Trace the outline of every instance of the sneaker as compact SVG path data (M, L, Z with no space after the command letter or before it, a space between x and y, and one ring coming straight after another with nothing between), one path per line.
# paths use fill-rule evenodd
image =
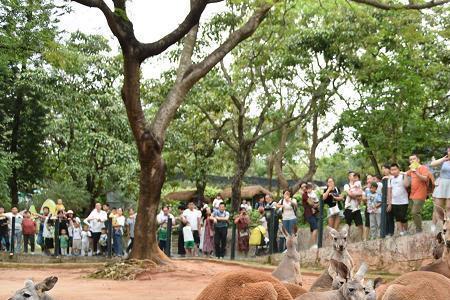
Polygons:
M318 248L317 244L314 245L309 248L312 250L318 249Z
M33 252L29 253L32 255L35 255L35 253Z
M400 231L400 236L405 236L406 234L406 232L402 231L401 233Z

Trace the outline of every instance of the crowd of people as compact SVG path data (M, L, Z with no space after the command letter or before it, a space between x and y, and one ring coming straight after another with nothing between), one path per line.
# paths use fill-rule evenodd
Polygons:
M36 253L36 244L40 247L42 253L46 255L75 256L94 256L107 255L108 241L108 222L111 222L112 252L115 256L121 257L132 249L136 214L131 207L128 211L128 217L123 216L123 208L112 208L107 204L96 203L95 207L88 216L83 220L75 216L74 211L65 209L62 199L57 199L56 214L51 213L50 207L43 206L41 213L32 212L27 210L19 212L18 207L13 207L10 212L5 212L4 208L0 206L0 246L2 251L14 251L14 253ZM12 240L14 244L10 245Z
M408 213L410 212L417 233L422 232L422 211L426 199L432 196L435 204L432 229L434 231L439 220L443 220L445 210L450 213L450 147L446 156L431 162L430 167L440 168L440 174L436 180L428 167L421 164L419 157L414 154L409 157L409 169L403 172L397 163L387 164L382 167L382 176L366 175L363 182L359 173L352 171L348 172L348 181L341 190L337 186L333 178L329 177L323 190L319 190L311 183L304 183L300 186L298 202L293 196L290 190L283 191L282 198L277 201L269 194L261 196L253 205L244 199L240 205L238 213L233 217L227 209L224 199L218 194L211 204L203 203L197 207L193 201L178 207L177 218L172 214L170 206L164 205L157 217L157 241L161 250L166 251L169 246L168 239L169 220L178 234L178 255L183 256L214 256L222 260L226 254L229 227L233 222L237 227L237 250L245 256L249 254L251 246L255 246L255 256L273 239L273 251L285 251L285 237L283 232L292 233L299 220L299 206L303 206L303 217L311 232L309 243L309 247L316 248L321 211L320 198L324 201L322 216L327 218L328 226L338 230L342 221L356 231L357 240L377 239L380 235L382 209L386 208L386 235L405 235L412 231L408 229ZM56 246L58 255L106 255L108 243L108 228L111 228L112 246L114 255L119 257L130 252L133 245L136 214L133 209L129 209L128 218L124 216L122 208L110 208L108 204L97 203L91 213L82 221L70 210L66 211L63 202L59 198L56 208L57 213L53 215L48 207L44 207L41 214L25 211L19 212L15 206L7 213L0 206L0 248L8 252L11 248L11 235L14 234L14 251L28 253L28 247L33 255L35 251L35 244L39 245L45 255L52 255ZM273 236L269 234L268 210L274 213ZM252 211L256 211L257 221L252 223L251 217Z

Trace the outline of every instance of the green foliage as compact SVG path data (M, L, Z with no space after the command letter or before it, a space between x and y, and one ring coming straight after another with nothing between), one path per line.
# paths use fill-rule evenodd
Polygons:
M88 192L82 187L77 186L70 182L63 182L47 181L42 184L42 188L38 193L33 195L33 203L39 212L43 202L48 199L52 199L56 202L57 199L62 199L66 210L73 210L77 216L81 216L83 211L89 209L90 200L90 196Z

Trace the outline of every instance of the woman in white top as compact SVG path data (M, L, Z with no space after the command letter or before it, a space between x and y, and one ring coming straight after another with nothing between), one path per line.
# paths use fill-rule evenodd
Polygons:
M113 244L114 254L117 256L121 257L123 254L123 243L122 239L123 233L123 228L125 224L125 217L123 216L123 212L122 208L118 208L116 212L117 213L115 217L115 222L113 225Z
M277 207L282 209L282 220L283 228L284 226L290 235L293 231L294 226L297 224L297 218L296 214L297 208L297 203L295 199L291 198L291 193L288 189L283 192L283 199L282 199L278 202Z
M443 220L444 218L444 211L439 208L446 209L448 216L450 213L450 148L448 148L445 156L439 159L432 161L430 165L432 167L440 167L440 176L436 181L436 185L432 195L434 200L435 210L433 216L433 230L435 230L435 224L437 223L438 219ZM441 207L436 209L437 206Z

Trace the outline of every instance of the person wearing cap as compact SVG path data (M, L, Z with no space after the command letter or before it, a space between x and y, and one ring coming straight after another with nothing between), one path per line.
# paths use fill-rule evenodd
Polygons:
M449 216L450 212L450 148L447 148L446 153L442 158L432 161L430 165L432 167L440 167L440 174L435 184L435 188L432 195L434 200L434 204L435 206L433 216L433 228L435 231L437 220L444 220L444 208Z

